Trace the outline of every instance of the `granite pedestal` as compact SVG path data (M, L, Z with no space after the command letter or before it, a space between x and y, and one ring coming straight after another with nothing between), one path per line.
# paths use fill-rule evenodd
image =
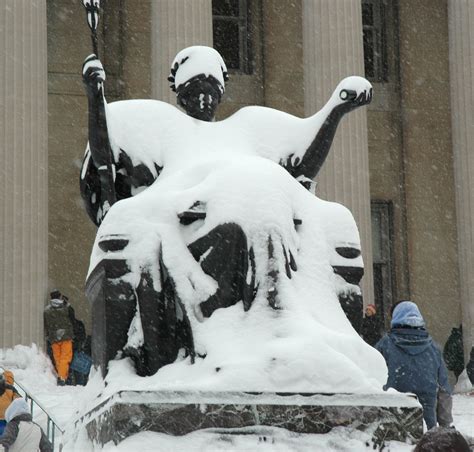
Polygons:
M337 427L349 427L371 433L374 443L381 444L384 440L415 441L423 435L422 408L413 395L391 393L371 394L317 394L225 392L121 391L107 399L78 421L85 426L90 441L103 445L112 440L116 444L129 436L142 431L152 431L172 435L184 435L194 431L204 429L239 434L245 427L247 435L249 427L269 426L283 428L296 433L326 433Z

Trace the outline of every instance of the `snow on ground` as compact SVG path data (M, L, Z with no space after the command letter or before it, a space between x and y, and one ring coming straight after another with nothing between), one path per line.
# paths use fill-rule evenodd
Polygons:
M221 434L211 430L198 431L181 437L172 437L162 434L150 432L144 432L131 436L116 446L111 443L101 449L107 452L138 451L143 452L150 451L163 452L178 451L201 452L228 452L257 451L266 452L365 451L374 450L368 434L356 430L339 428L323 435L297 434L276 428L262 427L258 432L251 434L251 429L242 429L244 434L239 435ZM48 358L35 345L28 347L18 345L12 349L0 350L0 367L13 370L16 380L35 397L54 419L61 429L67 429L78 416L78 410L83 406L85 401L97 388L97 376L91 379L91 383L87 387L76 386L58 387L52 366ZM455 394L453 400L454 425L472 442L474 438L474 390L469 393ZM99 451L82 434L74 444L68 444L63 451ZM385 450L393 452L407 452L412 450L413 446L397 442L390 442ZM46 417L39 409L35 408L34 417L42 426L46 427ZM56 437L56 451L61 441L61 434Z
M329 434L313 435L309 434L303 435L276 428L267 428L257 435L219 435L204 431L195 432L179 438L170 437L166 435L148 432L141 433L128 438L117 446L107 445L103 450L109 452L117 452L134 450L163 452L174 451L205 452L231 452L255 451L262 452L304 452L327 451L346 451L354 452L374 450L369 442L370 438L368 434L355 430L341 428L333 429ZM391 442L387 450L395 452L410 451L412 446L395 442Z

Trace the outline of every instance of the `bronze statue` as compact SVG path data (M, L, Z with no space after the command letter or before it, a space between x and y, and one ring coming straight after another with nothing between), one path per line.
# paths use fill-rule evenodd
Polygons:
M360 77L350 77L341 82L324 108L310 118L302 119L265 107L245 107L225 121L214 122L217 108L224 94L228 71L219 53L211 48L196 46L182 50L172 64L169 80L180 107L186 112L186 117L170 105L151 100L139 105L121 102L107 106L104 95L105 71L94 54L84 61L83 76L89 104L89 145L85 155L81 175L81 192L88 214L98 227L115 203L141 193L165 175L178 170L176 143L184 148L189 145L176 129L190 127L208 137L211 129L203 123L213 123L217 136L224 130L240 130L232 136L241 141L246 153L271 160L282 167L307 189L317 175L327 156L340 120L346 113L371 102L372 92L370 84ZM88 296L94 307L93 358L96 365L101 365L104 372L108 361L121 354L132 357L139 375L150 375L176 359L181 348L194 360L196 353L189 315L176 290L176 282L170 274L162 254L156 256L159 269L158 277L146 269L141 270L139 283L135 285L122 276L131 271L126 259L109 258L110 253L127 249L128 238L113 234L99 238L98 245L106 257L91 272L88 279ZM232 306L242 300L244 310L250 309L259 287L255 266L255 252L242 226L233 221L224 221L188 244L188 250L204 272L216 282L217 290L199 305L200 315L208 319L217 309ZM334 273L345 281L346 287L338 293L340 303L355 329L359 331L362 318L362 298L357 287L363 274L360 244L342 241L333 245L340 262L331 263ZM278 244L269 235L265 252L271 262L280 251L284 256L284 277L290 278L298 268L297 251ZM198 199L176 214L184 229L206 219L206 204ZM267 296L268 304L277 311L280 307L277 298L279 269L270 267L267 276L270 284ZM144 336L136 347L127 340L138 311ZM137 114L143 105L148 107L154 127L141 124ZM112 124L120 124L116 136L108 130ZM291 219L296 230L302 219L296 217ZM111 120L110 115L127 118L125 122ZM154 145L140 147L145 138ZM272 124L272 131L267 130L266 124ZM210 141L195 144L202 146Z

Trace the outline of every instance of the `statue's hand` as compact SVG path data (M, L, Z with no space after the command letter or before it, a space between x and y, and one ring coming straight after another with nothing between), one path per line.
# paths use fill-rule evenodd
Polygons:
M372 99L372 85L364 77L353 76L342 80L337 87L334 94L339 104L344 106L344 110L347 112L361 106L369 104Z
M83 81L86 87L88 94L97 95L102 87L104 82L106 78L105 72L101 61L97 58L95 54L90 54L85 60L83 64L82 71Z

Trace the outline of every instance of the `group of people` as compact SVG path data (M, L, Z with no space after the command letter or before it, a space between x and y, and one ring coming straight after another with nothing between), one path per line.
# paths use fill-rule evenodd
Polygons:
M68 384L86 384L91 364L90 353L90 336L86 335L84 323L76 318L74 308L68 303L68 297L57 290L50 292L50 300L44 311L44 324L48 350L48 353L55 367L57 375L57 384L62 386Z
M32 420L32 416L27 401L23 399L14 386L14 378L13 373L9 370L5 370L0 376L0 450L11 451L28 451L53 452L53 446L44 433L41 427Z
M413 393L418 397L423 409L423 418L430 433L426 435L426 439L419 444L415 450L420 451L449 450L470 451L467 443L460 433L456 431L452 425L453 421L452 412L452 390L448 382L448 373L441 349L433 340L427 330L425 321L417 305L411 301L401 301L392 306L391 313L390 331L382 336L383 325L374 305L368 305L366 309L362 333L363 338L383 355L388 369L388 378L384 389L392 388L405 393ZM458 449L436 449L434 444L439 443L441 437L460 445ZM461 373L457 372L456 377Z

